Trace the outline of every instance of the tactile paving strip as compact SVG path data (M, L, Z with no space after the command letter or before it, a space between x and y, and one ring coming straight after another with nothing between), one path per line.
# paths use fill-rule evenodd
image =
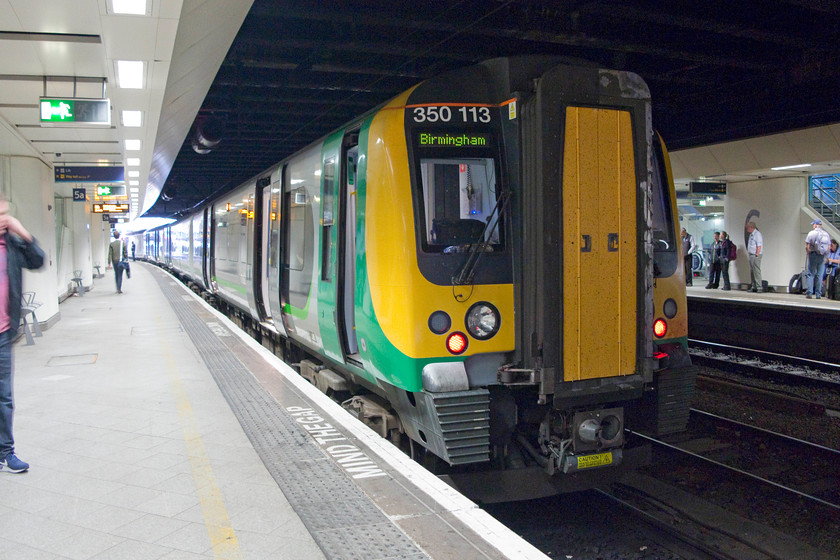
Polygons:
M228 348L221 344L212 330L190 307L193 303L184 300L182 291L162 272L154 270L153 275L200 354L261 459L327 558L337 560L430 560L427 556L395 525L376 506L311 439L306 432L265 391L247 369Z

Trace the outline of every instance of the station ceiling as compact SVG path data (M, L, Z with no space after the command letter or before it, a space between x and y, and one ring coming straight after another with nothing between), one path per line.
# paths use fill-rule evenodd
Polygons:
M228 190L362 113L430 76L497 56L547 54L584 58L612 68L637 72L652 90L654 123L672 150L687 148L840 122L840 40L840 2L829 0L662 1L658 0L443 0L408 2L389 0L342 1L288 0L254 0L207 94L179 151L162 188L169 201L159 199L145 215L170 216L216 193ZM199 124L208 135L222 138L209 153L199 154L193 149L194 131ZM184 2L179 38L186 20L212 2ZM22 13L24 1L8 0L8 4ZM166 95L175 106L179 97Z

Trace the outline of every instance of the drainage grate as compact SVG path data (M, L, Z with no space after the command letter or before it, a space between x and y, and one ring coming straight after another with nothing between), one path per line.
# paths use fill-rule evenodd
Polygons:
M327 558L344 558L430 560L342 471L339 466L326 456L306 433L259 384L250 372L229 349L218 341L221 325L203 322L186 302L180 289L162 272L154 270L153 275L194 344L264 464Z
M83 365L94 364L98 358L98 353L93 354L72 355L66 356L54 356L49 359L47 363L47 367L55 367L77 365Z

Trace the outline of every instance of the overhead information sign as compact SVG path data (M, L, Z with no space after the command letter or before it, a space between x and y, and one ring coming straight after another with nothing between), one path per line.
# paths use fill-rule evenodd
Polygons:
M94 192L96 197L106 198L119 197L125 197L125 185L97 185Z
M689 192L695 194L726 194L727 188L727 183L723 182L689 182Z
M93 204L93 213L124 213L129 211L129 204L115 204L105 203L103 204Z
M56 98L40 97L40 121L42 126L63 125L111 125L110 104L110 99L57 98Z
M54 171L56 182L95 182L99 183L120 182L124 182L124 167L118 167L113 166L109 167L56 167Z

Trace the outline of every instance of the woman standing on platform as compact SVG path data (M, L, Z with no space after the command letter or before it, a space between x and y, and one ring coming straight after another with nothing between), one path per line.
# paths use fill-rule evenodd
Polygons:
M727 231L722 231L721 234L723 241L721 265L721 273L723 280L723 285L722 290L727 291L731 290L729 271L729 264L732 258L734 251L734 243L729 238Z

